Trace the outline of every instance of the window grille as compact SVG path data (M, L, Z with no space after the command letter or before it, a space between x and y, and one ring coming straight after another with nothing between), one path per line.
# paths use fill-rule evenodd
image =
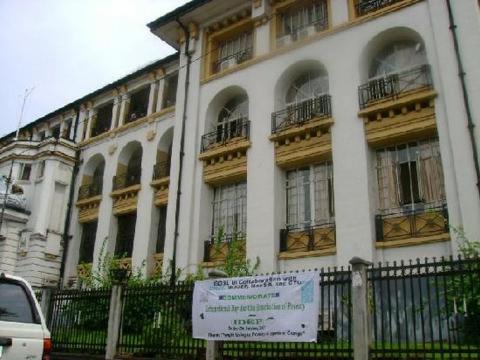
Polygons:
M213 219L212 236L216 236L220 233L227 235L236 235L240 237L246 234L247 215L246 210L247 203L246 182L236 184L220 186L214 189L213 212Z

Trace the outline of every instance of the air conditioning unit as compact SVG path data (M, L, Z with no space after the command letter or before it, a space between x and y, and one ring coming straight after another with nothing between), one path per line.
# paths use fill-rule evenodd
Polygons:
M219 70L222 71L234 66L237 65L237 61L236 57L231 57L227 59L220 62Z
M298 39L300 39L312 36L313 35L317 32L316 29L315 25L311 25L297 31L297 35Z
M278 38L276 43L277 47L281 47L286 46L293 42L293 39L291 34L288 34Z

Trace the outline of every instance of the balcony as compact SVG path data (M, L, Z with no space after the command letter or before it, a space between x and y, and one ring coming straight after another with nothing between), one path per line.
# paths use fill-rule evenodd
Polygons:
M246 240L244 236L238 237L240 236L234 237L231 235L226 235L221 242L217 242L215 238L212 238L204 242L204 267L213 267L224 263L227 256L232 246L238 246L237 250L238 249L241 253L246 254Z
M407 141L415 138L433 136L436 131L434 101L436 94L433 87L429 65L422 65L411 69L379 78L373 79L359 87L358 92L360 110L358 114L364 121L367 140L370 145L378 146L400 141Z
M102 199L102 186L99 184L84 184L79 187L78 199L76 205L79 210L79 222L83 223L90 222L94 220L98 219L99 211L99 206Z
M250 47L236 53L227 57L219 59L212 64L212 74L219 73L234 67L252 58L253 56L253 47Z
M331 138L330 129L333 123L331 116L331 97L328 95L322 95L288 107L279 111L272 113L272 135L268 138L275 143L275 154L277 165L283 168L290 168L304 165L323 160L328 157L331 152Z
M249 136L250 122L245 118L241 118L218 126L217 130L203 135L201 141L201 153L198 159L204 162L204 182L211 185L221 185L225 183L245 180L247 172L247 150L250 146Z
M396 209L376 215L375 219L376 235L376 246L380 248L406 246L449 240L449 229L448 212L446 204L441 205L425 204L415 210L409 209Z
M328 223L301 228L288 228L280 230L280 250L279 259L283 260L307 257L316 256L322 256L335 254L336 250L335 246L336 242L335 237L335 224L333 221L332 223Z
M170 161L163 161L165 162L160 162L154 165L152 182L150 184L155 190L155 197L154 202L156 206L163 206L168 204L169 179L170 171Z
M125 174L117 175L113 177L113 191L110 195L113 200L113 213L116 215L131 213L136 211L138 200L138 193L141 187L140 184L140 173L133 174Z

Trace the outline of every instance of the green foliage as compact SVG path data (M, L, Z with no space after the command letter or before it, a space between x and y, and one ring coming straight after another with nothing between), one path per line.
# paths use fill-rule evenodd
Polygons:
M457 330L463 333L464 341L471 344L480 343L480 335L478 331L478 324L480 324L480 285L480 276L478 271L480 258L480 242L469 239L461 226L457 228L452 228L459 246L459 253L466 261L454 262L451 266L451 270L454 275L449 277L447 289L448 295L448 305L450 310L455 309L460 315L457 326Z

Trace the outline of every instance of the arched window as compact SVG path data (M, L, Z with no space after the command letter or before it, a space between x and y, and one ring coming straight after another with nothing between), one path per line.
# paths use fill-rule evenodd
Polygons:
M142 150L139 146L132 154L128 162L127 167L127 186L131 185L138 184L140 183L141 173L142 151Z
M383 48L373 59L369 73L369 77L372 78L393 74L412 69L427 63L426 56L423 45L421 43L410 40L406 40L404 41L398 41L390 44Z
M98 164L94 171L92 179L92 183L93 189L96 194L100 194L102 193L103 183L103 178L105 163L101 162L102 163Z
M217 120L217 142L226 141L233 138L246 135L246 125L248 117L248 97L245 95L239 95L228 101L226 103L220 111Z
M303 73L294 80L287 91L285 100L287 105L290 104L296 104L319 96L328 93L328 77L321 70L313 69Z

